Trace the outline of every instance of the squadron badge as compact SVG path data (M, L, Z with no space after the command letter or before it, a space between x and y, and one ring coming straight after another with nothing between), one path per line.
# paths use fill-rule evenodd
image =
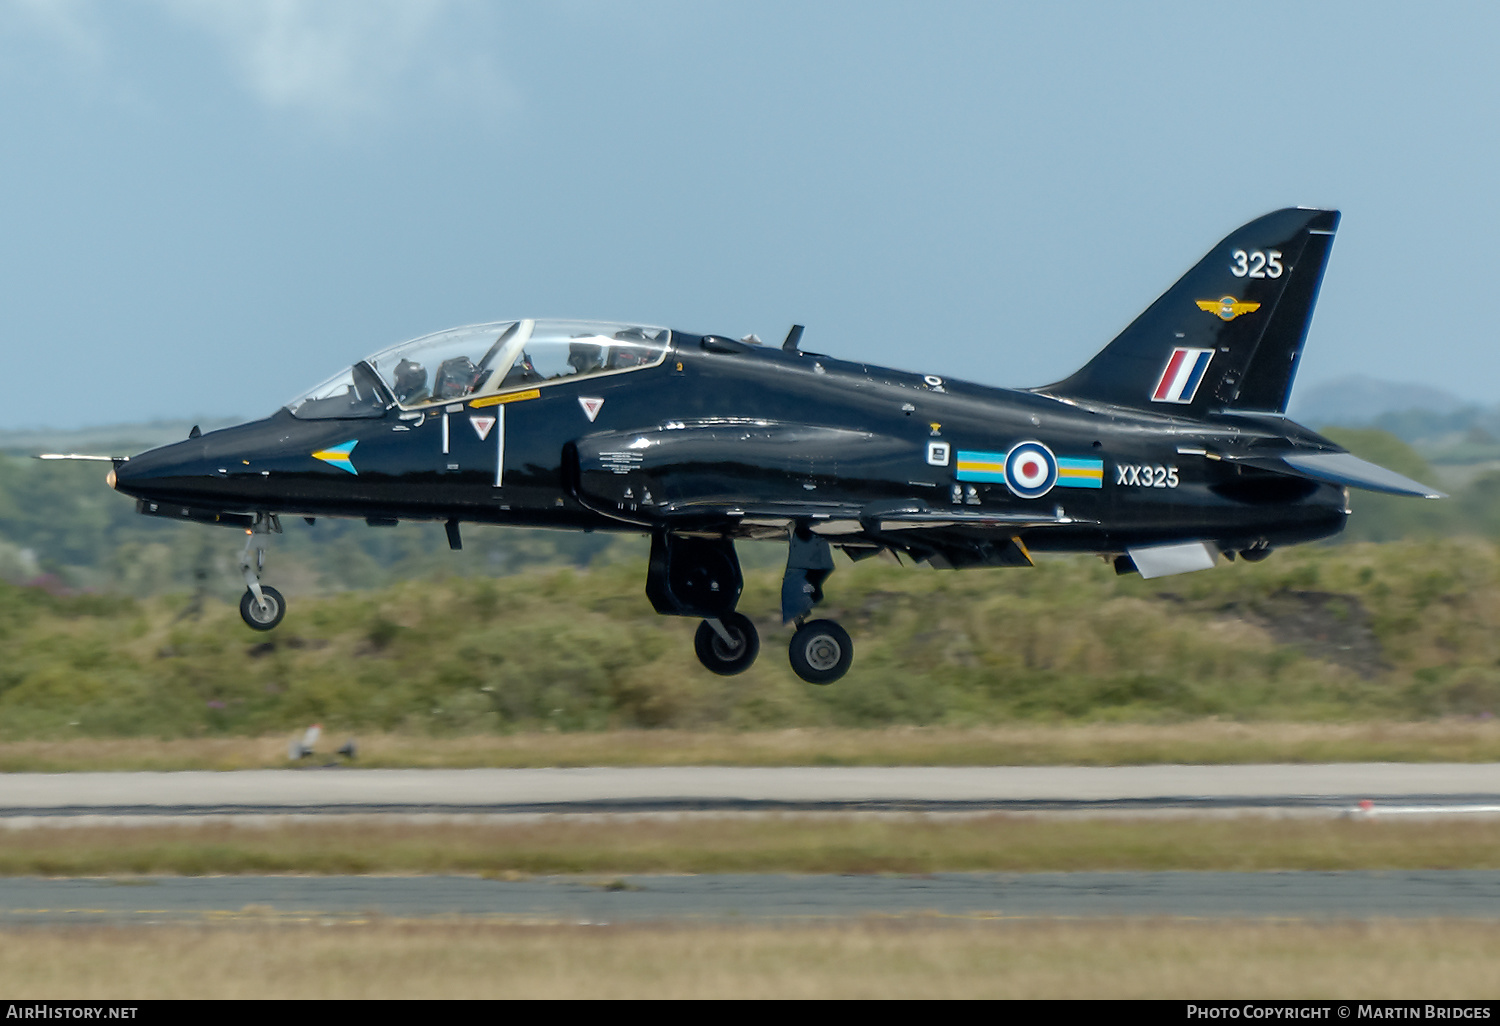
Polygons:
M1196 305L1203 311L1212 313L1226 321L1231 321L1241 315L1250 313L1258 310L1261 304L1257 302L1242 302L1231 296L1224 296L1217 300L1197 300Z

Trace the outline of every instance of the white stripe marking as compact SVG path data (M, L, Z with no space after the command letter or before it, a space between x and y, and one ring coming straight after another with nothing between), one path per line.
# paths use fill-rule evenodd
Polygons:
M1478 813L1495 814L1500 813L1500 805L1425 805L1391 806L1373 805L1369 808L1357 807L1349 811L1353 814L1364 816L1411 814L1427 815L1453 813Z
M502 404L496 407L496 423L494 429L497 439L497 464L495 480L495 488L502 487L505 458L505 405Z
M1168 399L1175 402L1180 402L1187 383L1200 358L1199 351L1189 350L1179 367L1167 395Z

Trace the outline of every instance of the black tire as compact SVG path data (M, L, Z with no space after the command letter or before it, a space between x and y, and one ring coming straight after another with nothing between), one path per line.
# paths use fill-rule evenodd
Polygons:
M730 676L745 672L753 663L759 654L760 642L754 623L741 614L731 611L718 619L726 632L737 639L737 645L728 645L706 620L701 623L695 635L694 645L697 656L702 664L713 673L724 676Z
M240 601L240 613L245 623L254 630L267 631L274 629L283 619L287 605L280 592L271 587L262 585L261 590L265 600L264 606L256 602L254 594L247 589Z
M789 656L793 670L802 679L810 684L821 685L831 684L844 676L850 667L854 655L852 640L842 627L830 620L817 620L805 624L796 631L790 643Z

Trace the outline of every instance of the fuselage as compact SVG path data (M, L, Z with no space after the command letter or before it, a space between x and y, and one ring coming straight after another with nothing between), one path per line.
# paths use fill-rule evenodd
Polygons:
M703 336L672 333L661 362L618 373L566 376L439 403L403 404L387 393L383 410L353 418L304 419L285 408L267 418L148 451L117 467L115 487L146 502L211 510L395 520L448 520L575 529L648 531L699 508L827 505L831 511L916 503L929 509L1022 513L1045 509L1055 523L1016 533L1030 550L1118 553L1130 546L1190 538L1213 541L1227 551L1263 548L1330 536L1343 527L1348 499L1342 487L1263 471L1224 457L1276 448L1335 449L1331 442L1281 417L1237 413L1190 419L1075 401ZM1038 443L1054 457L1055 477L1026 481L1013 462L1008 485L1003 461L1023 443ZM614 448L590 442L618 438Z

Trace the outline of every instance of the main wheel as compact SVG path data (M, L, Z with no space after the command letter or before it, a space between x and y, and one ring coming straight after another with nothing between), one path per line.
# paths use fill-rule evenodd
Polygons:
M760 644L758 634L752 622L741 614L731 612L719 618L720 623L734 641L728 642L706 621L700 624L695 636L694 647L700 662L713 673L726 676L742 673L752 665L758 655Z
M247 589L240 602L240 613L245 623L253 629L260 631L268 631L276 627L284 617L286 606L283 596L274 588L262 585L261 590L264 597L264 603L258 603L253 593Z
M804 681L817 685L831 684L844 676L852 663L853 647L851 638L841 626L831 620L817 620L805 624L796 631L790 643L789 656L793 670Z

